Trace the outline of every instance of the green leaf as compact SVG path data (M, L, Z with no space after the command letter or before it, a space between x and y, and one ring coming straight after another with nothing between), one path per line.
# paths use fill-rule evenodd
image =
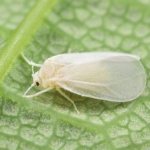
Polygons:
M4 68L6 72L1 70L2 74L8 74L1 86L0 93L1 96L0 101L1 112L0 119L0 149L22 150L26 149L31 150L67 150L69 149L74 150L78 149L83 150L135 150L148 150L150 146L150 112L149 73L150 65L149 61L150 57L149 53L150 33L150 13L149 8L150 2L146 0L131 1L127 0L88 0L74 1L66 0L60 1L52 12L47 17L39 30L38 30L31 41L31 36L35 33L26 32L30 35L26 42L22 40L24 35L20 35L18 48L24 49L25 54L29 59L41 64L48 57L69 51L73 52L94 51L119 51L136 54L140 56L147 72L148 80L147 86L144 93L136 100L126 103L115 103L96 100L79 96L65 91L67 95L74 100L81 114L78 114L74 111L73 106L54 90L33 99L26 99L22 97L23 92L27 89L32 82L31 75L31 67L27 65L21 57L16 57L20 55L21 50L19 49L16 54L14 49L11 44L10 40L14 40L21 22L23 27L28 22L33 21L32 28L38 20L34 21L29 19L24 19L33 11L37 1L27 2L24 0L12 0L7 2L2 1L0 10L7 14L0 22L0 28L2 47L11 47L5 52L0 53L0 56L7 54L8 59L12 58L14 60L18 58L13 65L13 61L9 61L12 70L8 73L8 67ZM34 92L41 89L35 89L31 92ZM19 8L17 13L14 8ZM20 6L23 9L19 10ZM26 48L24 46L28 44Z
M8 41L6 46L1 50L0 61L1 70L0 71L0 80L3 80L4 77L11 65L14 61L16 57L20 54L25 45L30 41L32 36L36 31L41 23L44 17L46 12L52 7L55 1L55 0L50 1L48 0L42 0L44 1L39 0L32 9L27 15L24 19L20 24L14 33Z

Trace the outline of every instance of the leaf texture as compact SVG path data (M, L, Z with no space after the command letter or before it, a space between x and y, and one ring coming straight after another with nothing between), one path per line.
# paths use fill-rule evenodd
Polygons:
M33 99L26 99L22 98L22 94L29 86L32 82L31 75L31 67L26 64L20 56L18 58L4 81L0 91L1 98L0 99L0 149L13 150L51 150L79 150L127 150L148 150L150 147L150 112L149 73L150 65L149 61L150 55L149 51L150 35L150 21L149 17L150 13L149 8L150 2L145 0L132 1L118 0L87 0L75 1L63 0L58 3L54 10L44 21L43 25L34 36L33 39L24 50L25 55L30 59L38 63L42 63L47 58L58 54L67 52L102 51L120 51L135 54L141 57L148 76L147 86L144 93L137 99L131 102L125 103L115 103L96 100L79 96L66 92L75 102L80 112L79 115L75 112L71 104L67 101L55 91L50 92ZM22 18L24 18L28 11L31 11L33 5L36 1L27 2L24 0L19 1L15 0L9 1L2 1L1 7L0 11L7 15L0 20L0 38L3 44L7 45L7 39L9 39L15 28L17 28ZM41 89L34 89L34 92Z

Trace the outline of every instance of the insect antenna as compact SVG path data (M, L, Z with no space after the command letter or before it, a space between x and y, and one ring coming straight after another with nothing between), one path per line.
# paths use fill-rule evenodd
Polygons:
M32 83L30 87L27 89L23 95L25 97L26 97L28 92L35 86L35 83Z
M34 94L28 95L24 95L24 97L30 98L38 96L51 90L51 88L46 88L48 89L45 89Z
M32 61L31 61L22 53L21 55L23 59L28 65L36 67L41 67L42 65L43 64L38 64Z

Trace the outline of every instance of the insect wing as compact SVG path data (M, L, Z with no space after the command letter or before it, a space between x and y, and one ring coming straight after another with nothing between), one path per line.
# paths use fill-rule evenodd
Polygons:
M114 58L112 57L117 57L117 58L121 57L121 58L126 56L126 58L129 57L139 60L140 58L137 56L128 54L111 52L90 52L86 53L70 53L57 55L50 58L49 58L50 60L60 64L77 64L86 63L90 62L97 61L105 59Z
M63 88L74 93L84 96L93 98L106 100L111 101L123 102L132 100L139 96L143 91L145 87L146 81L146 77L144 69L140 61L135 57L133 57L129 55L117 54L119 55L111 55L110 53L109 57L100 57L100 59L69 65L65 67L61 70L59 74L62 80L60 80L58 84Z

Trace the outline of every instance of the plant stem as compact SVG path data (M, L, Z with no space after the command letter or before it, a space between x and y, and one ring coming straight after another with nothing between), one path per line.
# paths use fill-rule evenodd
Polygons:
M18 55L22 52L24 48L31 40L33 36L42 23L44 19L46 13L52 9L56 1L57 0L38 0L31 10L20 24L15 31L6 44L6 45L0 52L0 82L2 82L9 71L13 63L16 59Z

